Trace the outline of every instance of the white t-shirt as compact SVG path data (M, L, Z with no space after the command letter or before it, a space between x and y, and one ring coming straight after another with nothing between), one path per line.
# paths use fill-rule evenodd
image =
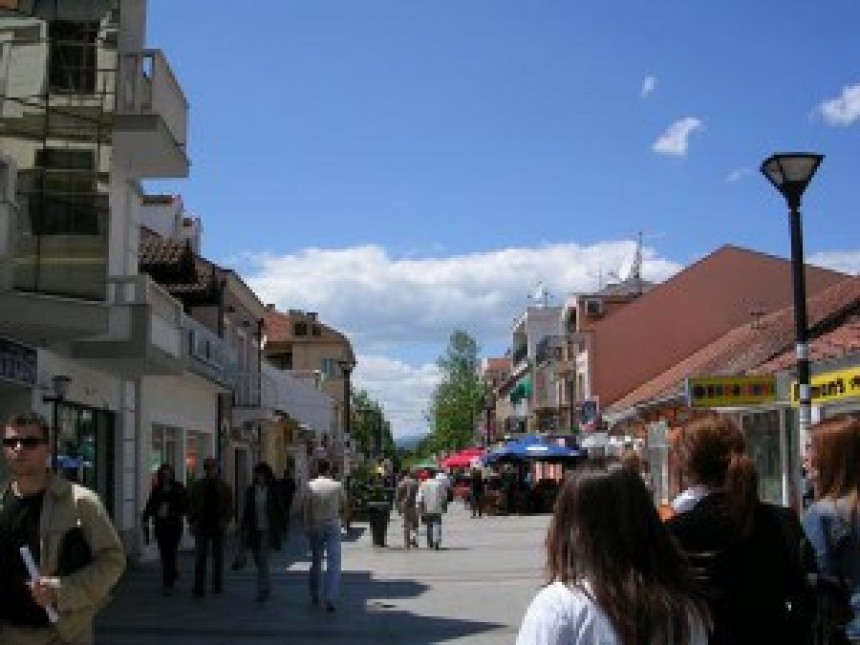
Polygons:
M541 589L532 601L521 624L516 645L622 645L608 618L583 591L569 587L560 582L556 582ZM690 619L691 636L690 645L707 645L708 640L706 631L700 620L691 614Z

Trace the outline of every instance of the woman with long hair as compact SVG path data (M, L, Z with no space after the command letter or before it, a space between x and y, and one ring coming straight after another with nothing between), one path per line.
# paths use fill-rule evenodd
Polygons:
M860 418L840 415L818 423L812 429L810 464L813 472L816 500L807 511L803 519L803 527L815 552L818 573L836 582L847 595L854 617L844 628L844 635L851 643L860 643Z
M175 583L179 576L177 563L178 549L183 531L183 517L187 514L188 501L185 487L175 479L173 466L165 463L158 468L153 485L142 515L144 528L148 535L148 522L152 518L162 566L162 588L165 595L173 595Z
M641 477L621 464L590 461L579 466L565 481L555 503L553 518L546 539L548 584L535 596L524 617L516 645L653 645L706 645L707 610L687 561L662 524Z
M758 497L758 479L754 462L746 455L744 438L733 419L714 414L693 420L683 428L676 447L683 475L691 485L684 505L674 504L678 513L667 524L693 564L708 593L714 629L710 645L758 645L762 643L805 644L810 638L811 602L802 564L801 544L803 535L798 519L790 509L761 502Z

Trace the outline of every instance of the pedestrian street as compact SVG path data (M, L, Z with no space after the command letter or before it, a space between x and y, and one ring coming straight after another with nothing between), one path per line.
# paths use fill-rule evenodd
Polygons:
M356 523L343 544L343 573L337 610L331 614L310 605L307 578L309 559L304 536L294 530L284 551L274 557L272 598L264 602L256 601L256 574L251 559L241 572L230 571L232 548L225 555L225 582L223 594L196 599L191 594L193 559L191 552L180 555L180 578L175 596L162 596L158 562L132 566L117 589L114 600L96 621L96 645L189 644L226 645L288 643L295 645L320 644L428 645L435 643L456 643L460 645L488 645L514 642L522 615L541 581L544 536L550 515L471 518L460 502L455 502L444 517L441 551L428 550L422 533L419 549L404 550L400 517L392 514L385 548L373 547L367 522Z

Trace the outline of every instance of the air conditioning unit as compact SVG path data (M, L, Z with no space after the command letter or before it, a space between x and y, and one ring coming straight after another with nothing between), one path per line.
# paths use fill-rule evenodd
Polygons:
M585 299L585 305L586 315L593 317L598 317L602 316L604 312L603 307L603 301L599 299Z

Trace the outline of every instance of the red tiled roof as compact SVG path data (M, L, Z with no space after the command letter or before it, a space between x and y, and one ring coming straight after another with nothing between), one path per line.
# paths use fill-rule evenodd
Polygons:
M860 315L851 318L843 325L813 340L809 345L810 361L814 362L824 362L860 352ZM791 349L752 370L753 373L772 373L793 367L796 362L795 350Z
M512 362L510 358L487 358L487 371L503 371L510 370Z
M763 367L775 357L780 357L789 350L792 357L795 337L793 306L788 306L762 317L758 321L737 327L629 393L611 405L608 411L621 411L638 404L677 392L685 378L696 376L734 375L749 372L761 372ZM814 338L816 327L827 321L856 309L860 304L860 275L843 280L808 299L807 312L810 329ZM840 335L823 334L821 340L831 336L831 340L851 338L851 331L847 330Z

